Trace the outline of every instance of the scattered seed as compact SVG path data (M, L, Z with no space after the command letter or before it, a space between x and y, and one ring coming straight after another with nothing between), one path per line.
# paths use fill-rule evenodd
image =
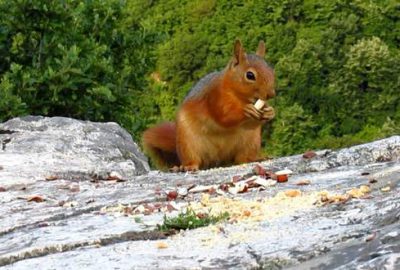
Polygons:
M235 186L231 187L228 188L228 192L232 194L243 193L244 193L248 191L248 184L244 181L243 181L236 183Z
M375 232L371 234L366 237L365 240L367 242L374 240L376 237L376 232Z
M296 197L301 195L301 191L296 189L291 189L293 190L287 190L283 193L288 197Z
M360 188L354 188L346 193L354 198L360 198L364 196L365 194L370 192L370 188L368 186L364 185L360 186Z
M208 190L208 194L210 194L211 195L216 193L216 189L213 187Z
M208 217L208 214L206 213L196 213L196 216L200 219L204 219Z
M72 183L69 187L69 190L72 192L78 192L80 191L80 187L79 184L75 183L73 185Z
M373 178L371 179L369 179L369 183L374 184L372 183L376 183L379 181Z
M271 171L272 172L268 172L268 177L269 177L274 180L277 180L277 175Z
M40 202L44 202L45 200L42 196L38 195L33 195L27 198L28 203L29 202L35 202L39 203Z
M62 206L68 208L72 208L78 206L78 202L76 201L69 201L65 202Z
M361 185L359 189L360 189L361 192L365 193L369 193L371 191L369 186L365 185Z
M392 187L388 186L380 189L382 190L380 191L384 192L388 192L392 189L390 188Z
M256 175L261 176L266 176L267 172L265 168L264 168L258 164L256 164L253 170Z
M62 200L58 202L58 205L62 207L65 203L65 202L66 201Z
M113 171L109 173L107 179L105 180L116 180L118 182L122 182L127 180L124 180L122 176L118 172L114 171Z
M277 175L277 181L280 182L287 182L288 180L288 176L287 174L283 174L281 175Z
M134 213L137 214L143 214L145 211L146 210L144 206L142 205L137 206L134 210Z
M241 176L235 175L237 176L233 176L232 181L232 183L235 183L240 181L241 179L242 181L242 176Z
M220 190L227 192L229 189L230 185L225 183L222 183L219 187Z
M207 192L211 189L216 189L216 186L212 185L197 185L199 186L195 186L189 190L189 193L196 193L203 192Z
M179 187L177 191L178 195L184 197L188 194L188 189L184 187Z
M321 194L320 197L320 201L323 202L329 202L329 199L327 195L325 194Z
M86 201L86 204L89 204L95 202L95 200L94 199L90 199Z
M158 249L163 249L168 248L168 244L164 242L158 242L157 241L156 246Z
M243 215L244 216L248 217L251 216L251 212L248 210L244 210Z
M312 182L309 180L301 180L297 182L296 185L301 186L308 185Z
M45 180L48 181L53 181L59 179L59 177L55 175L52 175L45 177Z
M176 200L178 196L178 192L174 190L173 191L169 191L167 194L167 199L168 201L175 200Z
M288 181L288 175L292 174L294 172L288 169L283 169L285 170L282 170L275 172L276 178L277 181L280 182L284 182Z
M366 195L365 195L359 198L364 199L370 199L374 198L372 195L368 194Z
M307 151L303 154L303 158L306 159L310 159L318 155L313 151Z
M269 187L274 186L276 185L277 181L269 179L267 180L262 178L258 178L253 182L256 184L265 188Z
M274 173L277 175L288 175L293 174L293 171L288 169L283 169L285 170L281 170Z

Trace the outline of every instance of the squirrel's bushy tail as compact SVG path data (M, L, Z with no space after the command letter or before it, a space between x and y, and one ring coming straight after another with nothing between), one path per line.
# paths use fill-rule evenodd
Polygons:
M174 122L166 122L150 128L143 133L142 140L144 151L151 159L156 167L162 169L167 169L180 164L179 159L176 152L176 126Z

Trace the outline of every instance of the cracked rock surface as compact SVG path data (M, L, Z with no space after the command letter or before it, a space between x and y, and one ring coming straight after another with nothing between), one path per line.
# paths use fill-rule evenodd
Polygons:
M80 179L84 177L89 178L95 173L100 177L107 177L107 173L114 171L127 178L142 174L149 170L147 160L129 134L115 123L99 123L87 122L61 117L46 118L39 116L28 116L10 120L0 125L0 163L3 168L2 176L9 175L8 179L3 180L2 185L5 186L19 184L32 184L39 180L54 174L68 178L75 176Z
M255 190L239 194L209 195L213 197L225 196L233 200L264 201L290 189L300 190L303 198L324 190L332 194L345 194L350 190L367 184L371 191L365 196L338 203L310 204L295 209L270 209L280 214L257 220L244 220L228 222L169 235L159 232L156 225L163 222L164 211L138 216L103 210L108 208L135 205L167 203L166 191L198 185L218 185L229 182L235 177L253 175L255 164L213 169L192 174L150 171L145 158L127 132L114 123L93 123L64 118L25 117L13 119L0 125L0 253L0 269L125 269L355 269L400 269L400 137L396 136L382 140L337 151L326 150L318 151L315 157L308 159L298 155L257 163L265 169L275 171L288 168L294 172L288 181L263 190ZM198 193L175 200L176 204L201 201L202 193ZM308 179L309 185L299 186L295 183Z

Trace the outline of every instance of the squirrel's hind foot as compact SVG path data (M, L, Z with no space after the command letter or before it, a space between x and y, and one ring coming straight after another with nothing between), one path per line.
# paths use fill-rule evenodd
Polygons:
M185 166L182 165L178 166L174 166L168 170L171 172L177 173L180 172L189 172L194 173L198 171L199 170L199 166L197 165L189 165Z

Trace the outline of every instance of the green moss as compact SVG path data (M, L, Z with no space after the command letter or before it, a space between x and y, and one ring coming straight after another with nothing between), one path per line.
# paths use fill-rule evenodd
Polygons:
M193 229L206 226L217 223L221 221L227 220L229 218L229 214L226 212L221 214L217 216L206 214L196 214L194 210L189 208L184 212L180 213L175 217L170 217L164 216L163 224L157 226L160 231L176 230L180 230Z

